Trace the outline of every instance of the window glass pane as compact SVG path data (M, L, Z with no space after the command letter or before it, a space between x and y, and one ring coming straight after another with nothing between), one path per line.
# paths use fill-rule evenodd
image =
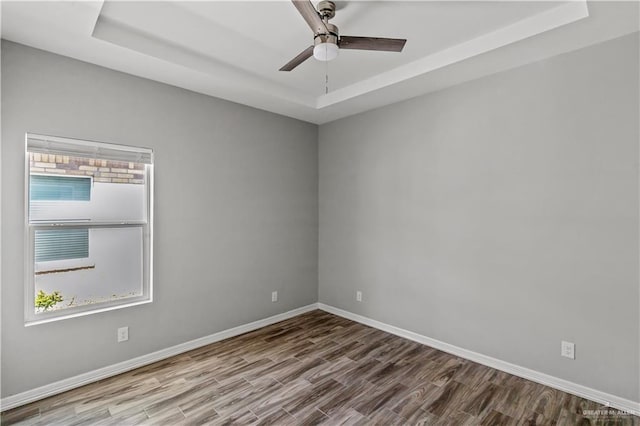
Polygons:
M115 228L117 227L82 229L89 234L89 258L42 262L35 262L35 313L54 311L106 302L125 301L129 298L143 296L143 226ZM36 234L49 231L36 230ZM69 230L57 231L53 232L64 232Z
M128 162L101 159L37 153L29 153L30 165L30 188L29 219L30 223L73 221L100 222L145 222L147 218L147 165L142 163Z
M30 200L45 200L90 201L91 178L87 177L88 178L57 176L32 175L30 179Z
M58 229L54 230L35 230L35 238L34 242L35 258L35 262L41 262L70 259L80 259L89 257L89 233L87 229Z

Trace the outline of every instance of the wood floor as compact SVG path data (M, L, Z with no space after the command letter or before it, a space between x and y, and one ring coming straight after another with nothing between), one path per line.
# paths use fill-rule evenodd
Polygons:
M320 311L314 311L259 330L197 349L139 369L2 413L2 424L69 425L179 425L184 424L339 425L399 425L403 424L448 425L638 425L639 418L623 414L597 415L584 410L605 410L600 405L445 353L423 345Z

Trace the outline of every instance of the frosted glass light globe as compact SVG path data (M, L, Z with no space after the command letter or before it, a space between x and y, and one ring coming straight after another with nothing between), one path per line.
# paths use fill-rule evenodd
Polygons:
M314 58L320 61L330 61L334 59L338 56L339 50L338 46L333 43L320 43L314 46L313 53Z

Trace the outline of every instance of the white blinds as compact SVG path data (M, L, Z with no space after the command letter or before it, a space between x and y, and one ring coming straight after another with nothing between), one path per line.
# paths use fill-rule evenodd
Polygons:
M28 152L48 154L66 155L80 157L149 164L153 164L153 151L150 149L124 146L99 142L79 140L27 133L26 138L26 146Z

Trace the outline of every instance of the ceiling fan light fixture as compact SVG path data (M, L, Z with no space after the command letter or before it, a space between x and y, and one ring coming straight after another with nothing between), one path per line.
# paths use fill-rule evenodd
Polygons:
M328 42L319 43L314 46L313 53L314 58L320 61L330 61L334 59L338 56L339 52L339 48L336 44Z

